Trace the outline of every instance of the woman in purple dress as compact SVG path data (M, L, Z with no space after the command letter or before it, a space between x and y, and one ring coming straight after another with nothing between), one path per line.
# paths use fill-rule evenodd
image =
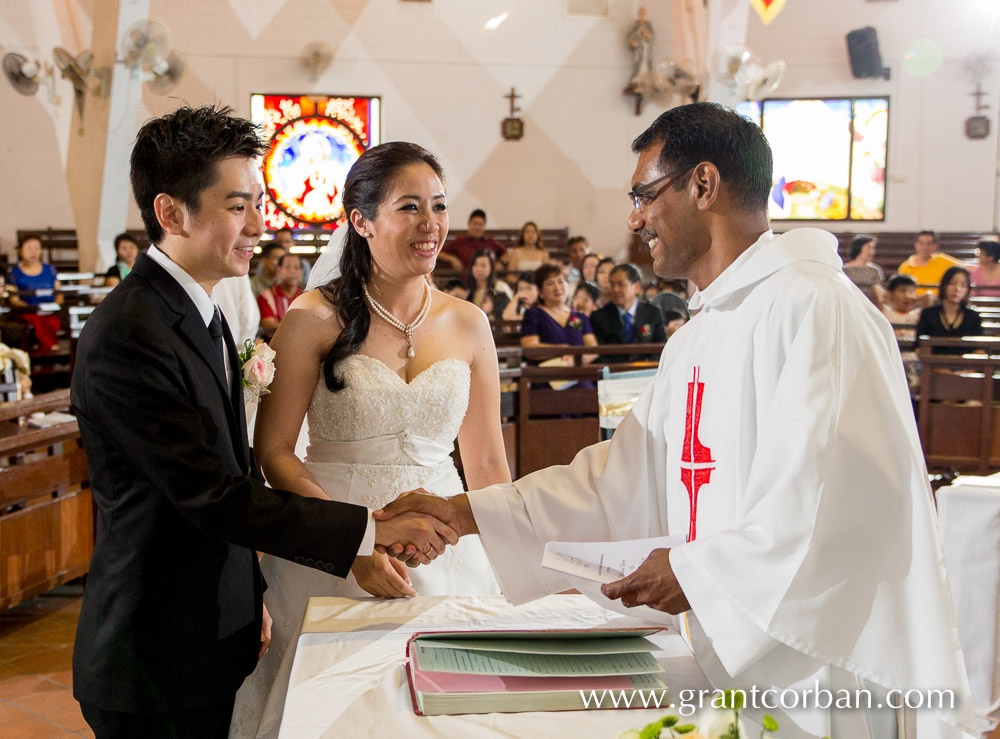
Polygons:
M522 318L520 341L522 348L575 346L598 346L587 316L566 306L567 286L560 265L543 265L534 272L534 279L539 291L539 298L535 306L527 310ZM589 364L597 355L584 355L583 362ZM582 381L576 387L594 387L590 381ZM546 387L549 383L534 383L533 387Z
M597 342L592 330L588 317L582 313L570 310L566 305L567 287L560 267L556 265L543 265L534 272L534 280L539 292L538 304L526 311L522 319L520 344L523 348L569 346L597 346Z

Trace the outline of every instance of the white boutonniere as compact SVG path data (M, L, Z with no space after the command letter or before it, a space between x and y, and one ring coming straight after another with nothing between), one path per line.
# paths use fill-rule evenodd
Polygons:
M274 359L276 352L265 343L255 344L249 339L239 354L244 402L248 407L248 418L250 414L250 409L255 407L260 397L269 393L268 387L271 383L275 374Z

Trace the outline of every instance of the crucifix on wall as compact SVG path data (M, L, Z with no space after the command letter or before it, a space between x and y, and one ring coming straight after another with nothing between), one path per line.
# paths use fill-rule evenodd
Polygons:
M523 120L515 115L522 110L516 106L516 99L523 96L516 94L516 89L512 87L509 93L503 96L505 98L509 100L510 110L510 116L502 120L501 132L504 139L509 140L519 140L523 135Z

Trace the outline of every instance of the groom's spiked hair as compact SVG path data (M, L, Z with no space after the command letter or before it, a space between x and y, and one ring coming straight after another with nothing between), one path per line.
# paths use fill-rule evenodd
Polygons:
M196 108L182 107L164 116L147 121L138 132L131 157L130 179L134 196L151 244L159 243L163 236L163 230L156 217L153 200L162 193L178 198L193 215L198 213L201 193L218 180L218 162L232 156L252 158L261 156L267 148L256 125L245 119L233 116L231 107L210 105Z

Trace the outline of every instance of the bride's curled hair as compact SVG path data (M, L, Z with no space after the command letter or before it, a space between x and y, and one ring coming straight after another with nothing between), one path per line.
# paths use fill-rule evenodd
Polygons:
M342 227L347 229L347 237L340 263L340 276L318 289L332 305L343 324L343 329L325 357L323 368L326 385L333 393L345 387L344 380L336 375L335 368L338 362L357 352L366 339L370 328L371 317L363 293L363 287L371 279L372 259L367 241L350 222L350 214L357 209L367 220L375 220L378 210L387 198L392 183L401 170L410 165L422 163L428 165L443 182L443 169L434 155L416 144L405 142L390 142L365 151L352 167L345 181L342 200L348 220Z

